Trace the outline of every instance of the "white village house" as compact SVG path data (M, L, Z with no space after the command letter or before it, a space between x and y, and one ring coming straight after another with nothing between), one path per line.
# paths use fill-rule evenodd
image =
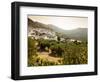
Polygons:
M56 33L50 30L42 28L34 28L30 29L29 27L28 32L28 37L31 37L33 39L37 39L35 40L39 39L52 40L56 40L57 42L57 37ZM66 39L61 37L60 40L61 41L63 41L67 40L65 41L71 42L75 42L76 41L80 43L82 42L82 41L74 39L72 39L70 38L66 40Z
M47 29L39 28L34 28L30 30L29 29L28 36L29 36L33 38L34 39L44 39L53 40L57 40L57 36L56 36L55 32L52 31Z

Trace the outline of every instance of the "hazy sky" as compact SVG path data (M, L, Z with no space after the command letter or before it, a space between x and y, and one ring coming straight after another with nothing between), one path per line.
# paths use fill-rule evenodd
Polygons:
M33 20L33 21L37 21L45 24L52 24L56 26L65 30L70 30L78 28L87 28L88 26L88 18L86 17L69 17L65 16L67 17L59 16L36 16L32 15L27 17Z

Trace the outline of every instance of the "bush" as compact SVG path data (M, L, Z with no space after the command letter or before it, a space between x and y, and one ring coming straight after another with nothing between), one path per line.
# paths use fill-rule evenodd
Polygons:
M33 57L38 55L35 53L37 52L36 45L35 46L36 41L35 41L29 37L28 40L28 65L31 66L33 65L35 60L34 59Z
M39 42L38 46L40 47L40 51L47 51L45 50L49 51L47 50L50 46L50 44L48 40L41 40L37 41Z
M28 66L41 66L56 65L65 65L80 64L87 64L88 60L88 55L87 44L86 42L82 42L80 45L77 41L73 42L65 42L67 41L63 42L50 40L44 40L42 39L38 40L34 40L29 37L28 40ZM38 50L37 50L38 48L38 46L40 51L45 51L49 52L50 49L51 51L50 55L54 56L55 57L59 57L63 59L59 60L58 61L58 62L49 61L48 59L43 59L38 57L37 54ZM38 43L38 45L35 44Z
M62 56L64 52L64 45L60 43L58 43L60 44L56 43L50 47L51 51L51 55L52 54L55 56L62 57Z
M83 46L84 45L80 45L76 44L78 45L72 44L68 46L67 46L64 52L63 59L63 64L70 64L68 65L75 64L87 64L87 47Z

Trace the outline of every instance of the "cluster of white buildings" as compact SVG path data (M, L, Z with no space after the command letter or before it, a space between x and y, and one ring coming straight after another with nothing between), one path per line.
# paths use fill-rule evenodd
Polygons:
M32 37L31 38L36 40L39 39L53 40L56 40L57 42L57 38L58 38L55 32L52 31L48 29L42 28L34 28L32 29L28 29L28 37ZM60 38L60 41L64 41L73 42L77 41L74 39L70 39ZM80 39L79 41L78 39L77 42L81 43Z
M76 41L80 43L83 41L73 39L69 39L70 42L75 42Z
M28 36L33 38L34 39L42 39L53 40L57 40L57 36L56 36L55 32L52 31L47 29L41 28L34 28L30 30L29 29Z

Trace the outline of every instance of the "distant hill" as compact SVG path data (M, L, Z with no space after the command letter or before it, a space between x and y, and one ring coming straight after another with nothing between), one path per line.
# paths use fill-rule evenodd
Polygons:
M66 31L54 25L50 24L48 24L48 27L52 29L56 32L59 32L62 33Z
M45 29L52 30L52 29L48 27L48 25L35 21L34 21L29 18L28 19L28 24L29 28L44 28Z
M87 41L88 33L88 29L86 28L76 28L78 29L70 30L65 31L65 35L66 35L72 38L84 41Z
M79 28L71 30L64 30L54 25L50 24L46 25L48 24L39 23L41 22L34 21L28 18L28 24L29 28L42 28L54 31L55 32L62 35L62 37L69 38L77 39L78 40L87 41L88 31L88 29L86 28Z
M49 28L51 28L56 32L57 32L61 33L63 37L71 38L80 40L85 41L87 41L87 34L88 36L87 32L88 34L88 29L86 28L79 28L71 30L64 30L58 27L51 24L48 24Z

